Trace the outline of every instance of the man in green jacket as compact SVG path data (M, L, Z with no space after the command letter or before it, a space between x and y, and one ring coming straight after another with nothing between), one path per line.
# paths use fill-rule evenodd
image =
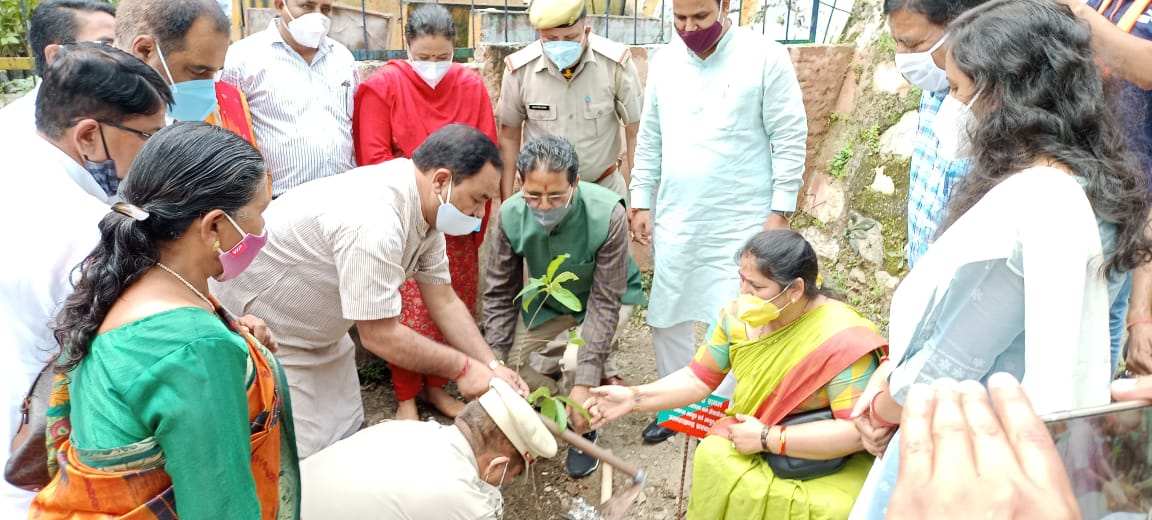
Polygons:
M555 390L567 389L571 398L580 404L588 399L590 388L618 378L609 358L618 326L627 319L633 305L645 302L639 271L629 252L628 222L623 198L612 190L578 180L579 163L574 147L561 137L546 136L525 144L516 164L523 189L505 201L500 210L500 230L487 268L483 318L486 339L496 352L506 354L506 361L532 387L547 386ZM518 298L527 278L545 278L554 259L561 262L554 272L555 279L562 282L563 291ZM570 448L566 465L569 475L577 478L589 475L597 468L597 460ZM578 414L572 414L573 428L595 442L596 432L587 432L587 422ZM569 342L569 331L584 341Z

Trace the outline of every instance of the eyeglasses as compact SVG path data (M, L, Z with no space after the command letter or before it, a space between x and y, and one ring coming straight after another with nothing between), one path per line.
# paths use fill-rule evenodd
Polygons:
M97 120L99 123L110 126L117 129L131 133L145 141L151 138L155 133L142 131L104 120Z
M550 205L562 205L569 196L569 194L565 193L563 194L555 194L543 196L523 194L524 201L531 205L538 205L546 199Z

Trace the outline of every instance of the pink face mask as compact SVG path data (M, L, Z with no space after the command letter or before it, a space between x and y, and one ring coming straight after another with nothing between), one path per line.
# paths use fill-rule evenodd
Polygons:
M266 232L259 235L255 235L245 232L229 215L224 215L243 237L237 244L227 251L222 251L218 248L220 261L224 271L213 278L219 281L228 281L241 274L250 265L267 242Z

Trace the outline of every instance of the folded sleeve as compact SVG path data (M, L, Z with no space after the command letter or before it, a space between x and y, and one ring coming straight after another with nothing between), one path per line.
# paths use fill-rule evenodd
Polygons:
M763 101L762 114L764 126L771 148L773 194L770 209L777 211L792 211L796 209L798 195L802 184L806 157L806 146L808 131L805 109L802 94L788 50L784 46L776 45L775 50L769 52L769 63L765 64L763 83Z

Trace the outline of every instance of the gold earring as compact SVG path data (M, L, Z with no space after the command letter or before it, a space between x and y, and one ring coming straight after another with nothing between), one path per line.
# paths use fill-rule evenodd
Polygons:
M215 250L220 251L221 249L221 245L219 240L217 237L214 242L214 246L213 246Z

